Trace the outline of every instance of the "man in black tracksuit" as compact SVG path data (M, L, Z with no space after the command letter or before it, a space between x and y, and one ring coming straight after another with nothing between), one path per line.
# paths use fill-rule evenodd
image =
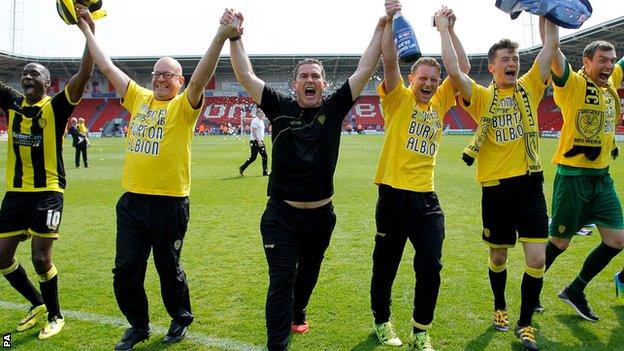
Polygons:
M243 47L240 34L230 38L230 51L233 68L239 82L262 109L272 125L272 155L273 159L268 186L269 199L260 226L270 279L266 304L267 346L269 351L287 350L289 333L305 333L310 329L306 320L306 307L319 275L321 263L329 243L336 219L331 201L333 192L333 176L337 162L342 122L376 69L380 54L381 38L386 19L379 21L370 44L362 56L354 74L332 94L324 98L323 94L327 86L324 69L320 61L313 59L302 60L296 67L293 82L296 99L292 98L268 86L254 74L249 60ZM236 23L241 28L243 17L240 13L227 10L221 20L221 24Z

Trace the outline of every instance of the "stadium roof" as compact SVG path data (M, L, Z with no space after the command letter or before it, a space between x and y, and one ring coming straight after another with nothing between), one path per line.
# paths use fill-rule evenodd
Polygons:
M350 74L355 71L360 55L333 55L321 54L319 55L251 55L250 59L255 71L258 76L269 76L289 74L297 62L308 57L314 57L319 59L323 62L328 77ZM590 28L585 29L560 39L561 49L572 64L575 69L581 67L581 54L584 47L589 43L596 40L605 40L613 43L619 55L624 54L624 16ZM0 76L11 75L22 69L27 62L37 62L46 66L54 77L68 77L76 71L79 63L79 58L22 56L8 53L0 52ZM113 62L124 71L131 76L145 75L152 70L154 64L158 57L150 56L143 57L114 57ZM487 54L469 54L472 67L471 74L478 78L487 74ZM184 71L190 73L199 61L200 56L180 56L175 59L178 59L184 67ZM536 46L520 50L521 62L532 62L542 46ZM220 76L233 74L229 57L220 57L217 72ZM521 70L526 71L529 65L524 64ZM409 71L409 65L402 67L403 71ZM431 55L437 59L441 59L440 55Z

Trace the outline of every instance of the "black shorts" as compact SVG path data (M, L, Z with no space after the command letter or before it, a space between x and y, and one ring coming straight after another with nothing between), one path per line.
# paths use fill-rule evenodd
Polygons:
M517 241L524 242L545 243L548 239L548 222L547 211L543 188L543 174L524 175L501 180L499 185L482 187L482 215L483 227L482 238L485 243L493 248L513 247Z
M56 239L58 236L58 230L61 222L61 218L63 207L63 194L55 191L46 191L42 192L7 192L2 202L0 210L0 237L25 236L24 239L33 236Z

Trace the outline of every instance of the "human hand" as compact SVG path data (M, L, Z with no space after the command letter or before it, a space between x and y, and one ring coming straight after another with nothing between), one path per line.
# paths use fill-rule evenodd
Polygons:
M92 31L90 32L95 32L95 25L93 20L87 7L80 3L75 3L75 7L77 18L77 24L84 33L86 26Z
M386 0L384 4L385 5L386 15L387 20L391 20L394 14L397 12L401 11L402 7L402 6L399 0Z
M230 38L242 35L243 33L243 29L242 24L244 19L243 14L233 9L225 9L225 10L220 20L221 25L219 29L226 37L226 38Z
M433 25L440 31L445 28L452 28L451 20L454 16L452 10L445 6L441 6L443 7L434 13L434 21Z

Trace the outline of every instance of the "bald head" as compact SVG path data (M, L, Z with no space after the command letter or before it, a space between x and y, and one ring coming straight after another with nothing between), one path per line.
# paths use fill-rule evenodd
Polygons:
M154 66L154 71L163 72L169 72L174 73L180 76L183 76L182 68L181 64L175 59L171 57L164 57L159 59Z
M48 69L44 66L38 63L37 63L31 62L33 63L29 63L24 67L24 71L28 71L35 70L39 72L46 80L51 78L50 77L50 73Z

